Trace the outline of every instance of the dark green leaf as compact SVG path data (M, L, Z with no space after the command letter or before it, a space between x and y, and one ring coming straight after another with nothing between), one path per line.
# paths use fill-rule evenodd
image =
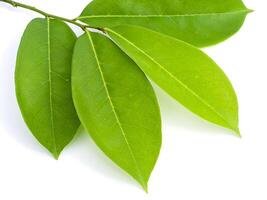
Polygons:
M238 31L242 25L247 14L250 10L245 7L241 0L114 0L93 0L84 10L78 19L92 26L107 27L112 27L120 25L137 25L145 27L177 38L197 46L208 46L223 41Z
M135 26L121 26L110 29L106 29L111 38L130 56L149 77L174 98L190 110L205 119L214 123L233 130L239 133L238 126L238 104L235 92L229 80L223 72L206 54L194 47L186 43L168 36L143 28Z
M73 63L72 83L74 100L77 111L82 123L91 135L93 139L105 154L119 166L127 172L141 184L146 191L147 183L151 172L156 162L160 150L161 142L161 124L159 108L154 92L149 82L143 73L134 62L113 43L107 38L96 33L91 33L87 32L79 38L76 44L74 52Z
M71 61L73 49L76 40L76 36L66 24L60 21L47 18L48 19L34 19L27 27L22 38L18 53L15 77L16 83L16 90L18 102L25 121L31 131L40 143L45 147L57 158L65 146L71 141L77 130L80 124L73 104L71 92Z

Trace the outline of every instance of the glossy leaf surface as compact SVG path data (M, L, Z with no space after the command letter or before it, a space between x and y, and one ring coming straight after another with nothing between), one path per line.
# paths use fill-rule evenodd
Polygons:
M72 82L74 102L81 122L90 134L95 142L106 155L119 166L127 172L140 183L145 190L147 189L147 183L158 156L161 144L161 122L158 104L153 90L148 80L138 66L109 39L99 34L87 32L78 39L75 47L73 59L73 65Z
M229 80L220 68L208 56L198 49L186 43L168 36L143 28L135 26L121 26L110 29L106 29L109 35L139 66L150 78L169 94L190 110L203 118L214 123L233 130L239 133L238 126L238 104L235 92Z
M27 27L22 38L17 57L16 71L15 75L17 99L23 116L26 123L33 134L41 144L45 147L57 158L65 146L71 141L77 130L80 124L73 104L71 90L71 61L73 49L76 40L76 36L66 24L60 21L49 19L38 19L33 20Z
M208 46L225 40L239 30L243 23L248 12L251 12L244 5L241 0L152 0L98 0L93 0L84 10L78 19L92 26L103 27L112 27L120 25L136 25L141 26L169 35L197 46Z

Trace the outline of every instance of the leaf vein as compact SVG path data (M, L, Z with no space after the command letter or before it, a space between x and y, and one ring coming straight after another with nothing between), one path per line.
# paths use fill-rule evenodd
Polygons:
M125 132L120 121L119 117L117 113L109 92L105 79L100 63L96 50L94 46L94 43L90 34L88 30L86 30L86 33L91 44L97 64L101 77L104 87L107 97L113 113L116 120L117 125L118 125L124 139L126 143L131 156L136 166L136 169L139 177L142 181L145 186L145 183L143 179L142 174L139 168L139 166L132 149L131 145L130 145L125 133Z
M54 116L53 99L53 94L52 81L52 76L53 70L52 72L51 55L51 47L50 30L50 19L51 18L47 17L47 35L48 53L48 58L49 82L49 100L50 108L51 118L50 116L51 124L51 135L53 143L54 151L54 152L57 156L58 153L56 143L55 133L54 120Z
M125 41L135 48L143 54L154 63L162 70L168 75L176 82L182 86L184 88L190 92L188 93L190 93L198 99L200 100L200 102L206 106L220 118L227 124L231 127L234 128L221 114L211 105L204 99L200 96L188 86L180 80L177 78L170 72L165 68L158 62L156 60L143 50L141 49L135 44L124 37L120 34L110 29L106 28L109 31Z
M248 9L244 9L244 10L233 11L229 12L207 13L203 13L189 14L183 14L165 15L145 15L147 14L141 15L104 15L95 15L85 16L81 16L77 18L78 20L81 19L99 18L162 18L179 17L194 17L201 16L218 15L228 15L237 14L248 13L252 11Z

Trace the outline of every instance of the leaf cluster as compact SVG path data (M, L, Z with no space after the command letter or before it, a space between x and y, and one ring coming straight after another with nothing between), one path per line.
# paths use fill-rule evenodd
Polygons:
M17 99L25 122L37 140L57 158L66 145L72 140L80 124L86 129L100 149L114 162L140 183L145 190L151 173L157 160L161 146L161 119L159 105L150 81L154 82L168 94L192 112L207 121L232 130L239 136L238 119L238 101L232 84L219 66L199 48L215 44L228 38L239 30L250 10L245 7L241 0L129 0L93 0L74 21L48 14L45 18L36 18L29 23L23 35L18 52L15 76ZM83 28L84 33L78 38L65 22L73 23ZM15 5L37 11L42 14L39 10L15 2ZM102 31L95 32L87 27L95 28ZM7 3L14 2L6 0Z

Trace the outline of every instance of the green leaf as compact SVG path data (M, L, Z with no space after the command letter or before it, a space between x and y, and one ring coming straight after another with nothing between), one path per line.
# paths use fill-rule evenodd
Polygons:
M224 40L231 36L239 30L243 23L247 14L251 11L245 7L241 0L159 0L94 0L84 10L78 19L92 26L101 27L108 27L108 28L120 25L136 25L145 27L168 35L201 47L215 44Z
M37 18L30 22L25 31L18 51L15 78L17 99L24 119L29 128L38 141L45 147L57 158L62 150L73 138L80 123L73 104L71 90L71 61L73 49L76 40L76 36L66 24L60 21L51 19L41 19Z
M233 130L239 133L238 126L238 104L235 92L229 80L220 68L208 56L198 49L186 43L168 36L143 28L135 26L121 26L111 29L106 29L109 35L139 66L150 78L169 94L190 110L203 118L214 123Z
M151 172L156 162L160 150L161 142L161 122L158 104L153 90L150 83L142 72L135 63L112 42L108 38L96 33L89 33L88 31L78 39L74 50L72 78L73 95L76 108L80 119L83 125L91 135L93 139L100 148L108 157L140 183L145 190L147 189L147 183Z

